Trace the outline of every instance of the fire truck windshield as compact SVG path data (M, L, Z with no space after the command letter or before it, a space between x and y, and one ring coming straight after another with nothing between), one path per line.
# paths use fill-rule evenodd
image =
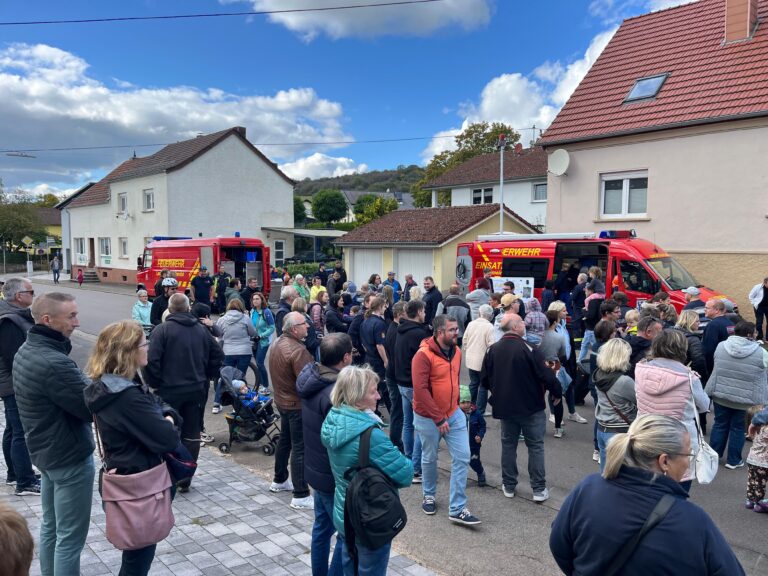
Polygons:
M673 257L663 257L644 260L654 270L667 286L671 290L680 290L692 286L700 286L699 282L678 262Z

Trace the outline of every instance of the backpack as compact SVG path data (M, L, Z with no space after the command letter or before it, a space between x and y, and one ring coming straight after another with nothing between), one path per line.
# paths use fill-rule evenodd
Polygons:
M369 463L370 440L374 425L360 434L358 465L347 470L344 475L345 479L350 480L346 493L344 508L344 523L347 546L357 567L357 551L354 543L359 542L367 548L374 550L390 542L407 524L407 515L400 501L397 490L385 474Z

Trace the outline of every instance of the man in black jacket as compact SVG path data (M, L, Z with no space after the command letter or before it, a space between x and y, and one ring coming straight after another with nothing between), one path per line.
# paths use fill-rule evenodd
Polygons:
M632 350L630 358L630 368L627 374L634 379L635 372L635 368L638 362L645 358L650 349L653 338L661 332L663 328L663 324L658 318L648 315L640 319L637 326L637 335L628 335L625 339L630 345Z
M258 280L254 277L248 278L246 287L240 292L240 296L244 302L246 310L249 311L252 309L252 298L254 293L260 292L260 288L258 286Z
M32 462L41 471L42 518L39 553L42 575L80 575L80 557L89 529L94 476L92 418L85 404L83 392L89 381L69 356L72 346L69 337L79 325L77 303L72 295L53 292L38 296L31 308L35 324L28 332L27 339L15 356L13 367L14 391Z
M434 279L430 276L424 277L424 291L423 300L425 304L425 323L430 325L436 314L438 305L442 302L442 294L435 284Z
M305 480L314 490L314 506L315 518L312 532L311 553L312 574L334 573L341 574L341 540L337 539L329 572L328 561L330 549L330 541L335 531L333 520L335 482L326 450L321 441L321 429L325 418L332 407L330 396L340 370L352 363L352 342L348 335L343 333L332 333L322 339L320 345L320 362L307 364L302 370L296 381L296 389L301 400L303 438L305 447L304 468Z
M31 282L24 278L10 278L2 287L3 300L0 300L0 395L3 401L5 413L5 429L3 436L2 448L7 467L6 485L16 483L15 496L40 495L40 483L33 470L13 389L12 365L17 351L26 340L28 330L35 324L30 309L33 300L34 292Z
M293 302L298 296L298 292L292 285L282 286L277 313L275 315L275 325L277 338L282 335L284 319L287 314L291 312L291 307Z
M412 361L422 341L426 338L432 338L432 330L425 323L425 305L423 301L413 300L406 303L405 316L401 318L395 343L393 361L397 383L402 402L403 420L403 428L402 432L403 450L406 457L411 458L414 468L414 483L421 483L421 442L418 436L414 433L413 418L413 402Z
M209 331L190 311L189 299L184 294L173 294L169 301L170 316L154 330L150 341L148 362L145 372L148 383L164 401L176 410L183 420L181 431L182 441L196 461L199 453L203 410L205 402L204 391L208 380L217 378L224 356L221 348ZM188 492L190 481L179 482L178 488L182 492Z
M162 286L163 291L162 295L156 297L153 301L150 313L150 321L153 326L157 326L162 323L162 317L168 306L169 299L178 289L178 283L176 279L171 277L163 279Z
M506 314L500 326L504 334L500 341L490 347L485 357L481 374L481 384L490 390L489 402L492 407L493 418L501 420L502 468L503 494L510 499L514 497L518 480L517 449L520 433L524 436L528 452L528 467L534 502L545 502L549 497L545 473L544 438L546 432L545 391L549 391L555 405L560 402L562 396L561 387L553 371L547 367L545 360L539 351L523 340L526 325L517 314Z
M711 298L706 303L704 309L705 315L709 322L704 329L702 339L702 349L710 375L714 367L714 353L719 343L728 339L728 337L734 334L734 323L726 314L727 309L725 303L722 299Z
M384 347L389 360L385 370L386 386L389 394L390 404L389 410L390 414L390 426L389 433L391 442L403 452L402 434L404 418L402 400L396 377L394 357L399 325L404 315L406 303L399 301L392 306L393 320L389 325L385 337Z

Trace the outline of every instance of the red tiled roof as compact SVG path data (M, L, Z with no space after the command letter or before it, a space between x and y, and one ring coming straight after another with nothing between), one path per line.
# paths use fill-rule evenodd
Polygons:
M94 184L78 195L67 207L72 208L102 204L108 202L109 198L109 186L110 182L124 172L142 161L142 158L132 158L122 163L98 182Z
M538 143L547 146L568 142L768 114L768 0L759 0L758 16L761 21L753 38L742 42L724 43L726 0L700 0L693 3L629 19L623 23ZM624 104L624 100L637 79L664 73L670 73L655 99Z
M440 245L468 229L499 213L498 204L484 204L482 205L414 209L393 211L369 223L354 229L336 241L338 245L359 244L417 244ZM538 232L533 225L511 210L506 208L507 214L532 232Z
M47 226L61 226L61 212L57 209L53 207L37 207L35 210L42 225Z
M459 165L449 170L423 187L426 189L452 187L491 182L498 182L500 174L499 153L495 152L474 157ZM547 178L547 156L543 149L539 146L516 152L512 150L505 151L504 158L504 181L511 180L533 178Z

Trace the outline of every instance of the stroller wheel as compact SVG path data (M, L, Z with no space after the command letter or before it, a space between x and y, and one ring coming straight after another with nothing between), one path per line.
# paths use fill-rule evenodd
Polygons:
M280 433L273 435L270 440L271 445L274 447L276 447L278 443L280 438Z
M219 448L220 452L225 453L225 454L230 452L230 445L227 443L221 443L220 445L219 443Z
M263 451L266 455L270 456L274 454L275 452L275 448L271 443L269 444L265 444L263 447Z

